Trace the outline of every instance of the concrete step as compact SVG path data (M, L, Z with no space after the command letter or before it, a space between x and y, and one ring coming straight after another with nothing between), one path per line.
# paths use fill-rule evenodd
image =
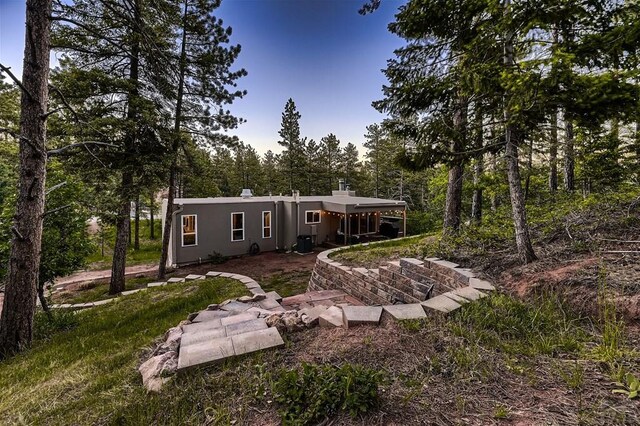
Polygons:
M276 328L268 328L235 335L228 337L221 337L189 345L181 345L178 360L178 371L182 371L188 369L196 367L201 367L220 362L233 356L241 355L266 349L283 346L284 342Z
M478 290L493 291L495 290L495 288L490 282L476 278L470 278L469 281L469 286Z
M447 297L450 299L462 305L463 304L469 303L468 299L461 296L453 291L449 291L449 292L444 293L441 295Z
M461 307L462 305L444 295L440 295L433 298L427 300L421 303L426 312L432 311L436 311L446 313L453 311Z
M391 305L383 306L384 311L396 320L403 320L425 318L426 316L424 309L421 304L417 303L412 304L403 304Z
M336 306L331 306L322 313L318 318L320 327L329 328L344 327L343 316L343 310Z
M464 287L454 290L452 293L462 297L470 301L478 300L487 296L486 294L479 291L472 287L468 286L469 287Z
M380 306L345 306L342 308L343 312L343 322L347 328L357 325L377 325L379 324L383 308Z
M236 335L264 329L268 328L265 319L260 318L250 320L215 328L197 330L183 333L181 341L181 346L187 346L200 343L205 341L223 337L230 337Z

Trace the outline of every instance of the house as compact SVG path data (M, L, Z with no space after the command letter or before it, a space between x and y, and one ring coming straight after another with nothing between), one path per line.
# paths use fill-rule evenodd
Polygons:
M354 196L355 192L342 189L329 196L299 196L297 191L291 196L252 196L250 190L243 190L241 197L189 198L175 198L174 203L175 209L169 245L168 265L176 265L207 261L214 255L235 256L247 254L254 251L292 250L298 244L299 236L303 236L302 241L316 245L325 243L342 244L379 238L381 230L389 237L406 234L406 203L402 201ZM166 198L162 206L164 220L167 204ZM400 219L402 223L402 229L398 229Z

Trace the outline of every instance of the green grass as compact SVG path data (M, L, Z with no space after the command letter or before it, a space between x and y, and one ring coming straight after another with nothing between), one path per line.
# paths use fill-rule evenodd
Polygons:
M134 250L132 245L128 248L126 264L128 266L158 262L160 257L162 240L161 239L161 220L155 220L155 239L150 239L150 229L147 220L141 220L140 225L140 250ZM112 226L105 229L104 242L104 256L102 256L102 240L99 234L92 237L92 241L95 246L95 250L86 260L88 265L88 269L95 270L108 269L111 265L113 253L113 248L115 240L115 230ZM133 240L133 221L131 226L132 242Z
M386 241L365 246L361 245L357 245L332 253L329 257L339 262L363 264L368 265L377 265L382 262L402 257L412 257L419 256L422 252L423 245L433 238L432 234L424 234L405 238Z
M471 343L498 350L507 354L532 356L543 355L556 355L560 353L578 353L582 348L587 336L579 325L579 320L572 318L558 300L550 296L543 296L536 300L522 301L511 296L503 294L496 294L466 306L455 313L450 324L450 329L456 335L463 337Z
M91 424L112 422L114 413L145 404L147 397L136 369L143 350L171 327L176 325L191 312L205 308L208 304L247 294L246 289L238 281L216 278L185 284L180 284L152 289L122 298L111 304L76 313L78 326L70 330L56 333L46 340L38 340L30 350L0 363L0 419L2 424Z
M276 291L281 297L287 297L303 293L306 291L311 274L311 271L293 271L289 272L285 272L262 279L262 287L265 292Z
M82 291L74 293L58 293L52 299L54 303L83 303L92 302L109 298L116 297L109 294L109 283L102 283L89 283L84 285ZM127 278L125 284L125 291L146 287L147 284L156 280L152 277L145 277L143 278Z

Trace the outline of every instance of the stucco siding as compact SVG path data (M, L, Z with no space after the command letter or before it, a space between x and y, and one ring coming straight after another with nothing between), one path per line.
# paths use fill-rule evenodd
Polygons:
M252 244L257 243L262 251L272 251L276 249L277 222L275 216L276 206L274 202L258 202L244 203L240 202L231 204L211 204L207 205L191 204L185 204L175 218L176 224L173 235L176 251L174 258L174 263L181 264L202 261L207 261L212 254L218 253L224 256L234 256L247 254ZM183 246L182 233L182 218L189 215L196 215L196 245ZM232 213L244 213L244 239L240 241L232 241ZM264 211L271 211L271 238L263 238L262 215Z

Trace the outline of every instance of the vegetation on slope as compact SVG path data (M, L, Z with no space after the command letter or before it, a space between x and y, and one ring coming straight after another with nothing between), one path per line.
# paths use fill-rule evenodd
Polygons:
M94 308L74 314L57 313L55 322L63 331L55 331L44 314L39 313L36 320L36 341L30 350L0 363L0 416L3 424L101 424L112 422L114 412L147 399L137 368L139 361L146 349L169 328L177 324L191 312L205 308L209 304L246 294L246 289L235 280L208 279L185 284L155 288L121 298L111 304Z

